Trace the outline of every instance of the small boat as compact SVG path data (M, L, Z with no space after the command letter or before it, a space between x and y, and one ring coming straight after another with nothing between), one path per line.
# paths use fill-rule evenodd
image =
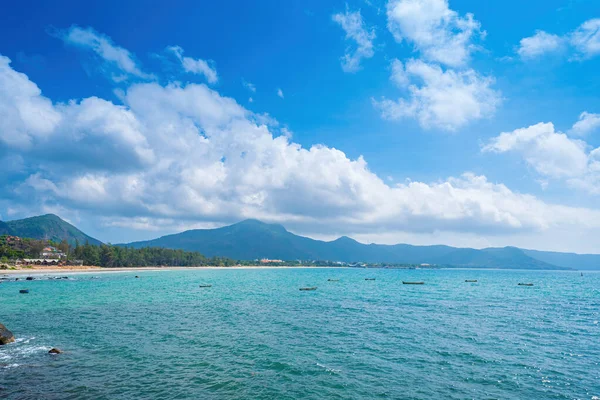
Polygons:
M339 279L328 279L329 282L335 282L339 281Z
M375 278L365 278L366 281L374 281L377 279Z
M317 290L317 287L304 287L299 289L301 291L312 291Z
M518 283L518 286L534 286L533 283Z
M412 282L406 281L402 281L403 284L408 285L422 285L425 283L422 281L418 281Z
M204 284L206 285L199 285L200 288L209 288L213 286L209 284Z
M470 283L475 283L479 281L477 280L465 280L465 282Z
M21 289L19 292L19 293L24 294L25 294L29 293L29 289Z

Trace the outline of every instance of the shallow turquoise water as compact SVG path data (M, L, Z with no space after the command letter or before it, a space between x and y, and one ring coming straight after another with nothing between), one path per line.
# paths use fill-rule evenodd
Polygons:
M402 398L415 399L591 399L600 394L600 273L552 272L460 270L271 269L265 270L201 270L72 275L75 280L43 280L0 283L0 321L15 333L18 343L0 347L0 399L330 399ZM46 354L53 345L66 351L57 357ZM401 280L424 280L424 286L402 285ZM316 292L300 292L301 286L319 286ZM26 296L17 292L26 286L32 291ZM535 283L534 287L516 286L523 281ZM465 283L464 279L479 279L478 284ZM201 283L213 284L212 288L198 288Z

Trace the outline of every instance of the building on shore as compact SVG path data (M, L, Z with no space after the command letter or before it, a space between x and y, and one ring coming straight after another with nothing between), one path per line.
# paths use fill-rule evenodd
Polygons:
M264 258L260 260L261 265L262 264L278 263L282 263L285 261L278 259L272 259Z

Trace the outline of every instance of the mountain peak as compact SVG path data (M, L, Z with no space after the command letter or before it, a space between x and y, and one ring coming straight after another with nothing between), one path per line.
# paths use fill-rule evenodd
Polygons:
M20 237L38 239L44 239L59 242L62 240L66 240L72 244L78 242L82 244L87 242L98 245L102 243L100 241L87 235L55 214L46 214L18 220L7 221L5 228L8 227L10 233Z
M356 240L347 236L342 236L332 241L335 243L350 243L355 244L353 243L358 243Z
M277 224L266 223L262 221L255 219L247 219L231 225L228 227L243 227L252 228L269 229L281 231L287 231L283 225Z

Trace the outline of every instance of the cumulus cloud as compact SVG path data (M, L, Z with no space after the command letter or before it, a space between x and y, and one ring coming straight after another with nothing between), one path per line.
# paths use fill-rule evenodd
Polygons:
M124 107L96 97L56 105L42 95L40 89L24 74L17 72L10 67L10 59L0 55L0 140L7 148L18 149L23 155L39 161L56 162L66 165L81 161L88 167L95 166L102 169L119 169L136 162L140 165L154 161L153 154L140 130L140 126L134 115Z
M581 57L586 58L590 58L599 54L600 54L600 18L595 18L587 21L582 24L574 31L570 34L570 41L572 45Z
M154 79L153 75L145 73L141 70L133 56L129 51L117 45L107 36L96 31L90 27L86 28L82 28L78 26L72 26L68 30L58 33L58 37L62 39L65 43L81 48L93 51L109 65L116 67L120 73L111 73L112 79L117 82L121 82L130 76L134 76L146 80Z
M277 96L283 99L284 97L284 96L283 92L281 88L278 88L277 91Z
M0 85L0 104L16 104L21 93L28 93L31 113L17 113L12 120L0 119L0 132L13 125L21 127L15 134L28 137L28 148L20 147L20 140L0 142L0 149L22 157L24 166L15 172L20 178L3 184L2 191L10 194L12 203L26 205L28 210L49 209L73 210L102 217L106 223L148 229L170 220L172 227L197 223L217 224L251 217L314 230L335 228L342 232L397 231L426 233L434 231L501 234L545 231L573 226L600 230L600 211L546 204L533 196L514 192L505 186L470 173L436 182L387 183L369 169L367 161L361 157L352 160L340 150L322 145L306 148L294 142L268 118L253 113L203 84L177 84L139 83L130 85L124 94L122 107L94 97L57 104L43 97L37 88L26 76L11 69L4 57L4 68L0 68L0 82L17 75L13 86ZM41 136L32 121L45 113L53 116ZM502 150L512 147L499 142L496 147Z
M530 166L538 173L544 177L566 182L569 186L587 191L593 194L600 194L600 149L590 150L591 146L581 140L571 138L564 133L557 131L552 123L539 123L528 127L517 129L511 132L505 132L494 138L481 149L485 152L505 153L510 152L520 155L525 161Z
M565 43L565 40L557 35L551 34L539 30L532 36L521 39L517 52L522 59L531 59L539 57L545 54L561 51Z
M371 28L367 27L363 20L360 11L350 12L347 8L345 13L338 13L333 15L332 19L342 27L346 34L346 40L351 40L355 42L356 46L354 49L348 48L345 55L342 58L342 69L346 72L352 73L360 70L362 59L374 57L373 41L376 36L375 31Z
M579 119L573 126L569 132L570 134L580 136L584 136L588 134L597 130L600 126L600 114L588 113L589 112L584 112L580 114Z
M374 100L374 104L380 111L383 118L393 120L409 117L417 118L421 126L425 128L435 127L447 130L453 131L465 125L471 121L487 117L493 114L501 101L500 94L491 88L494 82L493 78L482 76L472 69L459 71L451 70L444 71L439 65L426 63L420 60L411 59L405 64L396 59L392 63L391 81L407 92L406 96L395 101L390 99Z
M189 73L203 75L209 83L213 84L218 81L218 76L216 70L214 67L214 62L210 61L206 61L201 59L194 59L190 57L183 56L184 50L179 46L170 46L166 49L173 53L180 61L184 70Z
M10 146L25 148L29 147L36 138L43 138L51 134L61 121L61 114L55 110L50 100L43 96L37 85L29 80L27 76L12 69L10 65L11 59L0 55L0 89L3 94L0 98L0 141Z
M537 31L533 36L521 39L517 52L523 60L529 60L541 57L545 54L560 51L568 47L571 53L571 60L582 60L594 57L600 53L600 18L594 18L586 21L574 30L562 36L552 34L542 31Z
M480 24L471 13L461 16L455 11L450 9L447 0L390 0L387 6L388 28L393 34L396 41L400 42L404 40L414 45L415 49L421 53L427 60L453 67L463 66L467 64L471 53L477 48L473 42L475 38L485 36Z
M464 17L450 9L447 0L390 0L387 6L388 28L398 42L405 41L412 43L420 58L410 59L404 63L396 59L391 62L391 81L406 93L396 101L385 97L372 103L380 111L382 118L390 120L399 120L405 118L416 118L424 129L435 128L451 131L455 131L473 121L492 116L501 101L501 95L492 87L496 80L490 76L484 76L468 66L471 54L477 47L474 42L476 38L486 36L478 21L468 12Z

